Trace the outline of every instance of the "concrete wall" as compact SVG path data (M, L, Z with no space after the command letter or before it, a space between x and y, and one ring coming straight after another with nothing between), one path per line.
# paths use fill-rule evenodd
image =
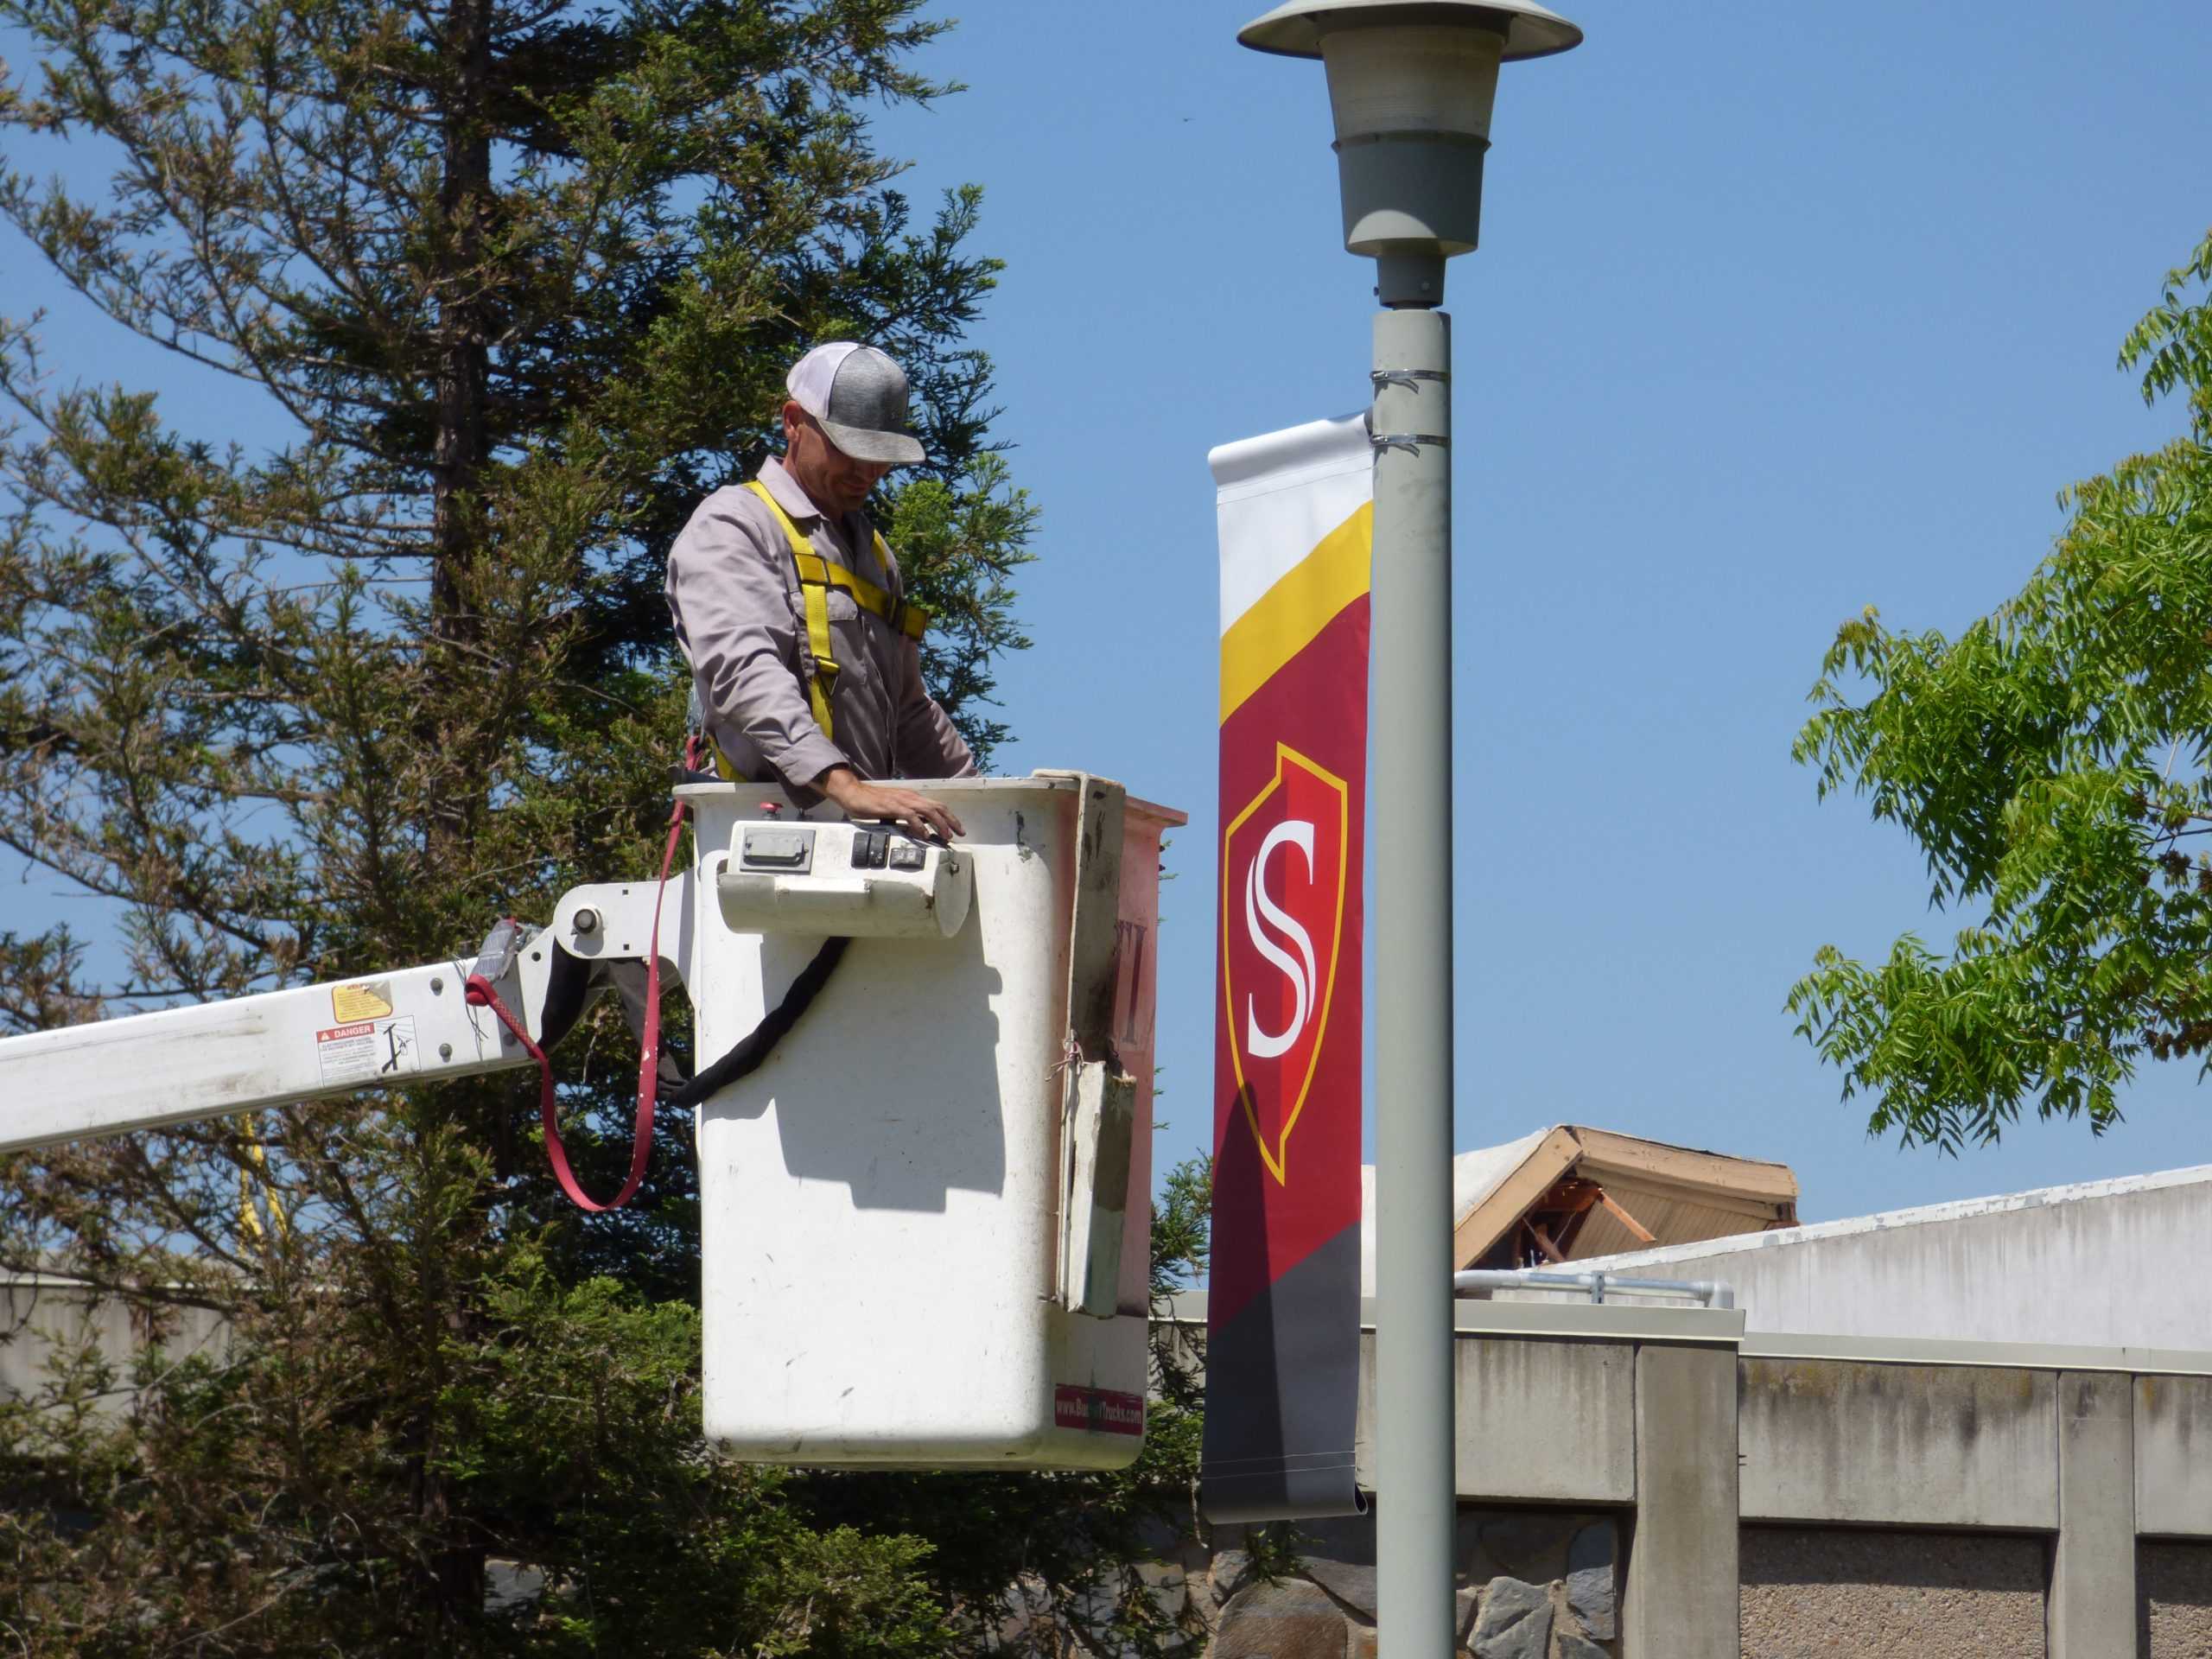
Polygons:
M35 1396L53 1381L52 1366L58 1349L67 1354L88 1338L117 1372L118 1388L104 1403L110 1411L120 1412L128 1404L128 1382L135 1359L143 1350L149 1332L134 1325L130 1312L117 1301L95 1300L80 1283L54 1277L22 1277L0 1281L0 1393L20 1397ZM169 1354L181 1357L221 1338L222 1323L217 1315L194 1308L174 1312L163 1340Z
M2198 1543L2149 1541L2139 1547L2135 1567L2139 1597L2138 1654L2144 1659L2212 1659L2212 1547Z
M1461 1302L1457 1349L1463 1636L1495 1627L1474 1651L1528 1653L1531 1659L1764 1659L2039 1654L2052 1659L2212 1659L2212 1354L1910 1339L1746 1335L1743 1313L1554 1300L1542 1303ZM143 1338L120 1308L62 1281L0 1283L0 1388L27 1395L40 1387L50 1337L88 1332L124 1374ZM1350 1659L1372 1627L1372 1520L1319 1523L1304 1590L1245 1601L1249 1653L1296 1622L1343 1630ZM1244 1590L1230 1547L1211 1562L1173 1567L1179 1610L1223 1626ZM1364 1338L1357 1450L1362 1484L1374 1489L1372 1335ZM212 1319L186 1316L172 1350L220 1339ZM1204 1298L1185 1297L1178 1318L1204 1323Z
M1745 1528L1741 1545L1741 1650L1745 1659L2031 1659L2045 1656L2045 1545L2035 1536L1758 1526Z
M1462 1421L1482 1425L1481 1433L1459 1435L1455 1449L1459 1492L1473 1502L1489 1497L1564 1503L1629 1503L1635 1491L1634 1345L1625 1341L1533 1335L1510 1343L1461 1342L1456 1347L1458 1409ZM1359 1484L1373 1491L1374 1344L1371 1338L1363 1343L1356 1452Z
M2135 1503L2139 1531L2145 1535L2212 1538L2212 1376L2153 1374L2137 1377L2134 1391Z
M2056 1530L2058 1520L2055 1373L1974 1367L1902 1366L1821 1359L1745 1357L1740 1362L1738 1445L1742 1460L1742 1514L1746 1520Z
M1618 1654L1624 1659L1765 1659L2035 1655L2045 1659L2212 1659L2212 1353L1742 1333L1742 1313L1554 1300L1460 1303L1456 1465L1467 1503L1558 1505L1555 1513L1619 1517ZM1356 1447L1362 1482L1373 1491L1371 1337ZM1562 1605L1565 1579L1528 1585Z
M1736 1363L1732 1347L1706 1344L1646 1342L1637 1351L1637 1503L1622 1592L1624 1650L1648 1659L1705 1659L1725 1649L1737 1635L1739 1470L1736 1447Z
M1575 1262L1573 1268L1662 1278L1718 1279L1731 1285L1751 1332L2120 1347L2196 1351L2212 1342L2212 1276L2191 1269L2212 1227L2212 1166L1934 1206Z

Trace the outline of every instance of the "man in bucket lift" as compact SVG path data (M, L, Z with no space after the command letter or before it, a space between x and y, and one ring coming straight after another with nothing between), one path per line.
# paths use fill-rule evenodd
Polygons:
M908 379L893 358L873 347L841 340L812 348L789 372L781 415L785 454L768 460L751 484L719 488L701 504L671 549L665 590L678 643L691 667L703 726L724 777L782 780L803 803L826 798L853 819L898 820L915 835L942 838L962 833L960 821L942 805L887 779L974 775L973 755L922 683L919 649L927 614L906 602L899 564L861 509L870 492L891 468L925 459L908 426Z

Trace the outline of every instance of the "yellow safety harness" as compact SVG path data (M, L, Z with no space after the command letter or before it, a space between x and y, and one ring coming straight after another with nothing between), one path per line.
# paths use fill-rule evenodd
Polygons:
M238 1205L241 1230L257 1247L266 1248L269 1239L253 1196L253 1177L257 1173L262 1185L275 1234L281 1239L289 1233L289 1220L281 1198L270 1180L264 1146L258 1131L258 1114L247 1114L238 1117L246 1158L253 1167L251 1173L243 1161L238 1168Z
M806 626L806 649L812 671L807 682L811 715L825 737L834 739L832 696L841 669L833 654L828 596L832 588L847 594L858 607L918 643L924 637L931 620L928 612L817 552L763 482L755 479L745 486L766 505L785 535L800 587ZM715 745L716 768L726 779L735 779L738 774ZM880 533L874 537L878 558L886 571L891 568L891 556Z

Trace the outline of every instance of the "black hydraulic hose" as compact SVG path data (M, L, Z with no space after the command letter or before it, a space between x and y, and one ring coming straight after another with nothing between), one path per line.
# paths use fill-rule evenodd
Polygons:
M851 940L842 936L827 938L815 956L796 978L780 1003L734 1048L698 1072L690 1082L661 1098L672 1109L696 1106L722 1088L755 1071L814 1001L843 955Z

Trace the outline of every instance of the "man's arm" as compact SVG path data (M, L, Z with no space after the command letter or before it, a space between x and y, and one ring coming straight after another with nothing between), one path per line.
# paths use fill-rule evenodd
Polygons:
M671 547L666 592L678 642L692 665L702 705L710 718L741 732L786 783L813 785L831 769L848 766L847 757L817 727L798 676L798 634L782 570L791 554L772 524L765 532L718 496L702 504Z
M914 791L894 784L879 784L861 779L849 765L838 765L814 780L813 785L852 818L900 821L915 836L948 840L965 832L962 823L949 809Z

